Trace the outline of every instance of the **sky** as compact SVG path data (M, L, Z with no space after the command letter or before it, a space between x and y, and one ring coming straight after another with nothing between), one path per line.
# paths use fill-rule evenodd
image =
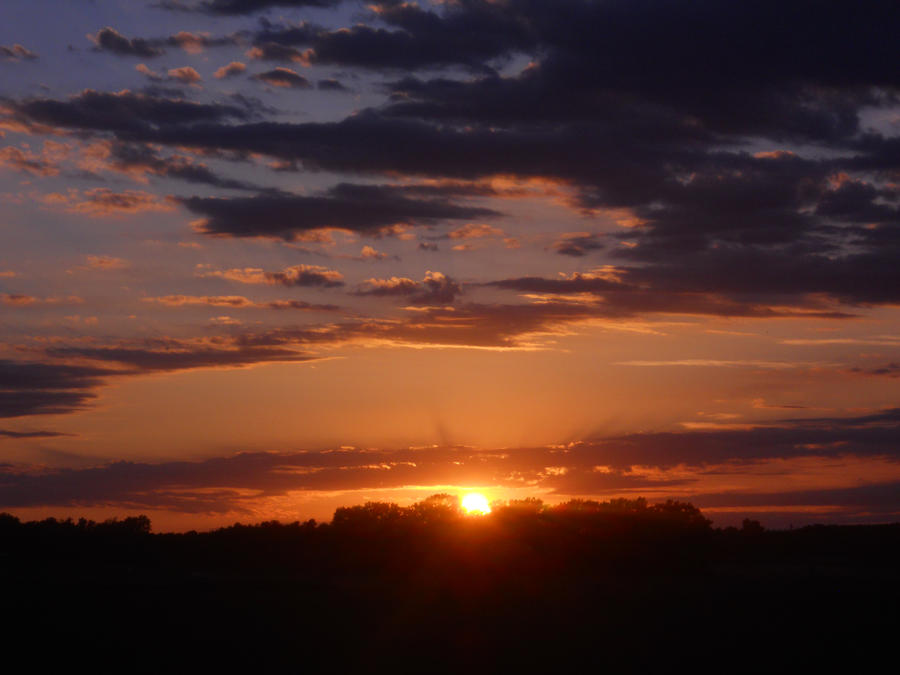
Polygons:
M206 529L237 521L329 519L335 507L375 500L407 504L437 492L481 491L491 499L679 499L697 504L719 526L754 517L769 526L900 521L900 76L895 53L900 6L889 2L652 0L344 0L6 0L0 7L0 509L24 518L150 515L157 530Z

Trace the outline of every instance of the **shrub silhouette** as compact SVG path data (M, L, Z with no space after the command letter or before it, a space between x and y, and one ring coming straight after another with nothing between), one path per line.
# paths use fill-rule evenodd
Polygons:
M488 516L466 516L453 495L437 494L408 507L379 501L337 509L331 522L235 524L208 532L153 533L147 517L104 521L47 519L30 523L0 513L0 573L8 582L4 591L4 615L13 618L6 644L19 647L35 636L55 654L89 660L99 671L136 672L438 672L556 672L584 663L596 671L645 673L687 663L697 672L704 660L718 672L776 663L807 673L819 655L825 673L836 663L829 649L797 651L796 645L849 645L855 657L893 642L891 624L881 619L883 609L900 602L894 578L900 559L900 525L802 528L770 532L751 522L717 531L693 504L674 501L652 504L643 499L575 500L550 506L535 498L494 503Z

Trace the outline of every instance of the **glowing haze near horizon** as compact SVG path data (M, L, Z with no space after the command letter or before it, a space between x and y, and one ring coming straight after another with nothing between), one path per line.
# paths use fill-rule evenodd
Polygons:
M8 0L0 10L0 510L26 517L150 515L157 529L205 528L240 520L329 518L335 507L382 499L407 504L436 492L480 492L490 498L691 500L721 525L752 516L767 524L896 521L900 510L900 217L900 71L896 66L897 5L883 2L691 2L676 0L476 0L362 3L334 0L191 0L159 2Z

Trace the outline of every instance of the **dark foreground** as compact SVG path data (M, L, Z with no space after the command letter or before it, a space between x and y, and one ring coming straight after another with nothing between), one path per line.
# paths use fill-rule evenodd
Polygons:
M3 660L26 656L27 672L77 671L134 673L303 672L367 673L567 672L871 672L884 655L894 661L900 614L900 525L823 527L765 532L748 522L742 530L713 530L699 512L688 505L649 507L640 502L576 503L550 510L526 502L483 517L461 517L447 500L435 499L407 509L375 504L339 510L332 524L299 523L233 527L205 534L150 534L146 518L100 524L47 521L24 524L0 514L0 574L3 580Z

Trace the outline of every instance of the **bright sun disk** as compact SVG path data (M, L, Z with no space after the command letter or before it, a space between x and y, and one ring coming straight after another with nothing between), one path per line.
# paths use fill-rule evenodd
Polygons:
M469 493L462 498L461 503L462 508L469 514L486 514L491 512L489 501L485 496L479 493Z

